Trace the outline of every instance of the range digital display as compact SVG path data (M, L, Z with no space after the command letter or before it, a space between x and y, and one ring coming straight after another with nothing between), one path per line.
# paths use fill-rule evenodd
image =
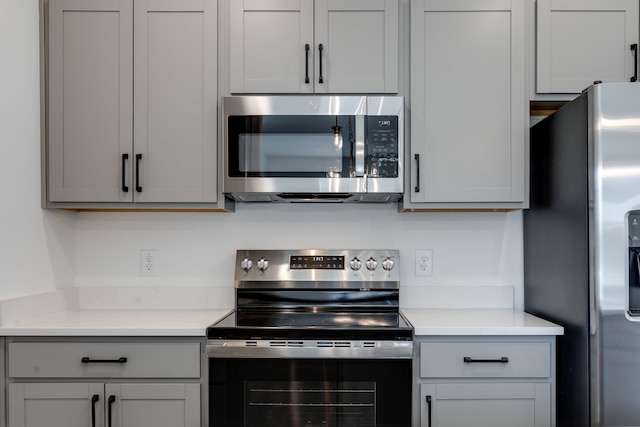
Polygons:
M332 255L295 255L290 257L290 270L344 270L344 256Z

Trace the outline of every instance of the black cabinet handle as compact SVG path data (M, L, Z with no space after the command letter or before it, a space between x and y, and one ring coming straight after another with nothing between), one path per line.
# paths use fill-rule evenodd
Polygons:
M324 82L322 72L323 74L323 67L322 63L323 53L323 44L319 44L318 48L319 50L319 78L318 82L321 84L325 83Z
M420 155L415 153L414 157L416 161L416 183L415 190L413 190L417 193L420 192Z
M310 46L309 44L305 44L305 84L309 84L310 83L309 72L309 56Z
M91 399L92 405L92 427L96 427L95 417L96 413L96 408L95 410L96 405L96 401L97 403L99 400L99 396L98 394L94 394Z
M136 178L136 191L138 192L142 192L142 188L140 185L139 173L140 167L140 162L142 158L142 154L137 154L136 157L136 174L135 172Z
M630 81L632 82L636 82L638 77L638 44L631 44L629 49L633 52L634 60L634 74L631 78Z
M127 357L121 357L117 359L92 359L89 357L82 357L81 362L84 363L118 363L122 364L127 362Z
M122 190L123 192L127 192L129 191L129 187L125 185L126 177L125 169L126 167L126 163L129 157L128 153L124 153L123 155L122 153Z
M474 359L470 357L465 356L463 359L464 363L507 363L509 362L508 357L502 357L499 359Z
M112 427L112 406L115 401L115 397L114 395L110 395L108 399L108 427Z
M428 414L428 419L427 417L428 422L427 427L431 427L432 423L432 398L429 394L428 396L427 394L426 399Z

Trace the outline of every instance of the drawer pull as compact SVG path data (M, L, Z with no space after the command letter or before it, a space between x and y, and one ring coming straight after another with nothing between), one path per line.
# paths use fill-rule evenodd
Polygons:
M474 359L470 357L465 356L463 359L464 363L507 363L509 362L508 357L502 357L499 359Z
M81 362L84 363L120 363L122 364L127 362L127 357L121 357L117 359L92 359L89 357L82 357Z

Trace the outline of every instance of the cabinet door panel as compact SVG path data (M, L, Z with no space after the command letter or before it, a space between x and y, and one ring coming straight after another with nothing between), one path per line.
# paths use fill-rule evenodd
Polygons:
M54 426L77 427L86 427L92 425L92 396L97 395L99 400L94 404L95 412L96 426L104 425L102 421L104 416L103 407L104 403L103 384L71 383L11 383L9 387L9 425L13 427L50 427Z
M230 92L235 93L308 93L313 92L313 0L266 0L257 2L249 0L232 0L230 4ZM309 82L305 83L305 44L309 44L308 63Z
M551 425L550 398L550 385L543 383L465 383L449 384L421 384L421 397L422 403L421 416L423 420L431 416L431 427L466 427L471 425L481 427L542 427ZM427 403L427 395L430 399L430 404ZM429 424L423 421L424 426Z
M186 2L179 0L141 0L135 2L135 82L134 89L135 121L134 138L136 155L142 154L139 173L141 192L135 191L135 202L212 202L216 200L216 135L215 131L216 73L216 0L205 0Z
M524 7L521 2L505 0L469 1L449 2L438 0L425 0L412 3L412 87L415 94L412 98L412 160L417 153L420 158L420 192L411 192L411 202L525 202L525 149L526 129L525 125L524 52ZM412 180L417 179L417 173L413 173Z
M112 404L113 427L123 427L127 426L146 427L200 427L200 391L199 384L106 384L105 389L106 400L113 396L114 400Z
M315 0L315 54L319 56L318 45L323 44L322 65L321 71L319 58L315 62L315 92L321 93L395 93L398 89L398 2L394 0L363 1L359 0ZM322 70L323 83L318 82Z
M49 201L111 202L132 201L131 191L122 193L122 153L131 156L132 138L132 1L111 1L85 2L52 0L49 5L49 120L48 149ZM130 162L126 165L125 181L129 181Z
M631 44L638 43L638 0L538 0L537 5L537 78L536 92L541 93L579 93L598 79L604 82L620 82L629 81L634 72L634 56L630 48Z

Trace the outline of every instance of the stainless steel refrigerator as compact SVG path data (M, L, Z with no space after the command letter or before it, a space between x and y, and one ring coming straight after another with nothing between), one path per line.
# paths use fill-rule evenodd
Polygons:
M640 426L640 84L635 83L595 84L579 97L531 128L531 170L530 209L524 211L524 258L525 311L565 326L565 334L557 340L557 426Z

